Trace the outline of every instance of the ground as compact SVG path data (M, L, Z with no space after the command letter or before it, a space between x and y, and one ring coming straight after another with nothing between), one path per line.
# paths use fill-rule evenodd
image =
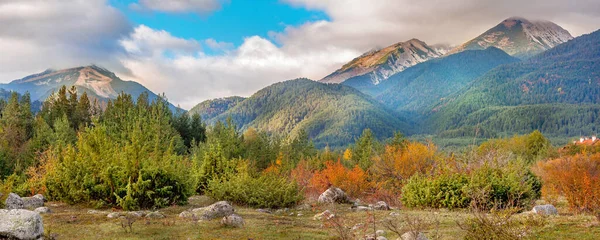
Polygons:
M294 209L284 212L271 214L259 212L255 209L235 206L236 212L245 219L246 225L242 228L230 228L221 226L218 220L200 222L179 218L178 214L187 209L206 206L215 201L203 196L195 196L190 199L188 205L171 207L159 210L167 216L163 219L140 219L133 223L133 233L126 232L121 226L120 220L107 218L105 213L95 214L88 213L89 207L78 205L73 206L57 202L45 203L54 213L43 215L45 231L47 235L54 235L58 239L337 239L334 229L324 226L323 222L312 219L314 215L328 209L333 209L338 215L342 216L346 225L353 226L358 223L367 223L371 218L367 212L354 212L349 209L351 205L332 205L305 207L301 210ZM592 216L567 214L567 210L559 206L560 216L546 217L546 226L534 230L534 234L530 235L530 239L597 239L600 235L600 228ZM374 211L376 223L390 216L390 212L395 212L406 215L429 219L436 219L440 222L434 227L438 230L430 229L425 233L430 236L438 232L442 239L462 239L464 232L456 225L471 215L463 210L409 210L399 209L390 211ZM386 238L395 240L398 236L386 230ZM381 224L377 224L376 229L386 229ZM114 211L110 209L101 209L97 211ZM369 233L373 231L370 227Z

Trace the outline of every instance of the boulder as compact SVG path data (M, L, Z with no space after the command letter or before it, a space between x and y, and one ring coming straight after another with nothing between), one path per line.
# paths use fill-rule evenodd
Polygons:
M348 197L344 191L338 188L334 187L330 187L318 197L318 202L321 203L350 203L350 201Z
M373 207L375 210L382 210L386 211L390 210L390 209L389 205L385 202L384 201L380 201L373 205Z
M23 207L25 209L34 209L45 206L44 205L44 201L42 196L42 198L34 196L35 197L24 197L20 198L22 199L24 204Z
M34 197L40 199L44 202L48 201L47 200L42 194L37 194L32 197Z
M312 218L315 220L319 220L317 221L324 220L328 220L334 217L335 216L331 211L327 210L324 211L324 212L317 214Z
M163 214L158 211L154 212L151 212L145 215L146 218L150 218L154 219L165 218L164 214Z
M10 210L0 209L0 239L22 239L26 240L33 239L42 239L44 231L43 228L43 224L41 216L37 212L21 209L12 209Z
M414 232L410 231L403 234L400 238L402 240L428 240L428 238L421 232Z
M245 224L243 218L240 216L236 214L232 214L230 215L225 217L221 220L221 224L222 224L229 227L234 227L241 228Z
M14 193L10 193L5 201L5 208L8 209L23 209L24 207L24 202L22 198L18 195Z
M198 217L203 220L210 220L225 217L230 215L234 213L234 209L228 202L224 201L220 201L206 207L189 210L183 212L179 214L179 217L186 218Z
M47 207L39 207L34 210L34 211L40 214L44 214L51 213L51 210Z
M558 211L557 210L554 206L550 204L545 204L547 205L538 205L533 207L532 211L537 214L544 215L558 215Z

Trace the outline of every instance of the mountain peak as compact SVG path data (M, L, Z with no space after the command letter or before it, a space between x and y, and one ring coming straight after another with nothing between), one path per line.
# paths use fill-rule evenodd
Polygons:
M521 58L527 58L565 42L573 38L569 32L558 25L552 22L545 20L531 20L521 17L511 17L504 20L500 23L479 36L450 51L451 54L466 50L471 50L484 49L491 46L496 47L504 51L513 56Z
M371 79L372 83L377 84L390 76L416 64L444 55L419 39L414 38L404 42L399 42L384 48L369 51L354 59L333 73L320 80L320 82L329 83L340 83L350 78L370 74L369 78Z

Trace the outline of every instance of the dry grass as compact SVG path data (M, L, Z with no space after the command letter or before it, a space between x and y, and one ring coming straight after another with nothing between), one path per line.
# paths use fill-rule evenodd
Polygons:
M163 219L140 219L132 223L132 231L124 231L121 223L122 219L108 219L105 214L88 214L89 207L79 205L71 206L60 203L48 203L47 206L54 212L43 216L46 233L54 235L58 239L335 239L333 234L334 230L322 222L313 220L314 215L331 207L329 206L316 206L311 209L303 210L292 210L279 214L269 214L258 212L254 209L240 207L236 207L237 213L245 219L246 225L239 229L222 227L218 220L199 222L179 218L178 214L186 209L206 206L214 202L206 197L193 197L187 206L175 206L159 210L167 216ZM565 214L566 210L559 208L561 216L548 217L546 226L533 230L532 239L596 239L600 234L600 229L594 216ZM468 211L450 211L441 209L439 210L393 210L401 214L402 219L436 219L435 227L430 226L423 232L430 238L435 234L439 234L441 239L460 239L464 238L464 232L455 224L471 216ZM368 224L369 215L365 212L354 212L349 209L350 205L337 205L335 210L344 217L344 225L351 227L359 223ZM381 222L389 217L390 211L373 211L373 218L379 221L376 228L386 230ZM395 240L398 236L390 231L386 231L386 238ZM525 217L525 214L519 214L515 217ZM368 233L372 232L371 228Z

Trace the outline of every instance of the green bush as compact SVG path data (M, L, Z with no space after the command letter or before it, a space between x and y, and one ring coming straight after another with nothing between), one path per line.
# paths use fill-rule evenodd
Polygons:
M485 209L514 207L515 208L522 208L526 207L536 199L540 197L541 183L539 179L528 170L524 170L517 166L512 166L501 168L493 168L484 166L468 174L459 173L445 174L429 177L416 175L409 179L403 188L401 200L405 206L410 207L453 208L461 208L468 207L472 202L477 204L477 207Z
M464 192L465 187L469 184L469 180L466 175L460 174L449 174L445 175L441 175L431 179L421 175L416 175L410 178L403 188L401 200L404 205L408 207L454 208L463 208L468 206L470 199Z
M219 179L215 179L209 182L206 192L210 197L220 200L226 200L234 203L253 207L270 208L280 208L293 206L303 199L298 186L295 182L290 182L286 179L276 175L268 174L264 174L258 177L252 177L247 174L240 174L242 175L233 176L227 180Z

